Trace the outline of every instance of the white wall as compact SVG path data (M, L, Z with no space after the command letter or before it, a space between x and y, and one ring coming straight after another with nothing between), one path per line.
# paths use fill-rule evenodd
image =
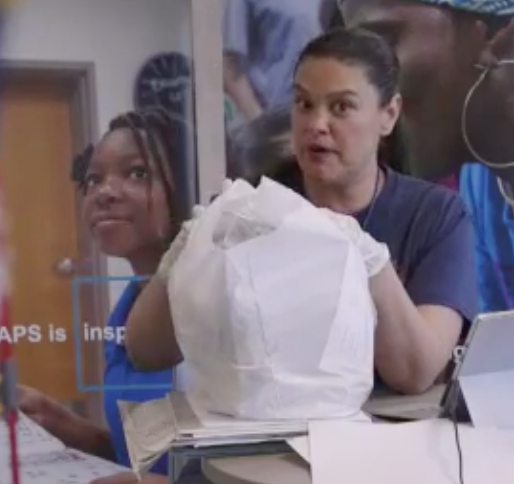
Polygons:
M98 124L101 131L105 129L110 119L119 113L132 108L133 86L138 70L149 56L165 51L179 50L187 54L191 53L190 20L190 0L22 0L13 8L6 25L5 42L1 52L2 58L8 60L94 62L96 69L96 84ZM132 274L126 262L111 258L108 262L109 276L126 276ZM111 291L111 304L116 301L121 289L121 284L113 284Z

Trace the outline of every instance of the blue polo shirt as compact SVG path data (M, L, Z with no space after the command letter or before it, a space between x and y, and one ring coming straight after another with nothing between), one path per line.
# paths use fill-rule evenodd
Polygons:
M513 210L504 199L499 189L497 178L491 170L479 163L468 163L461 169L459 179L459 191L471 213L475 231L474 237L475 247L475 262L479 278L480 308L484 312L509 310L514 308L514 217Z
M139 372L133 367L123 346L118 344L114 341L104 341L105 368L103 381L104 387L103 398L104 412L118 463L125 466L130 467L130 462L127 450L120 416L117 404L118 400L141 402L162 397L172 389L172 369L158 372ZM131 282L125 290L110 316L107 326L120 327L125 325L128 314L138 294L139 290L136 282ZM150 472L166 475L168 470L166 454L151 468Z

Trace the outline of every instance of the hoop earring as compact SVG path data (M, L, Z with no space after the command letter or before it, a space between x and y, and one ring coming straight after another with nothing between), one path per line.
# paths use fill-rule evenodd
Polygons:
M467 115L470 102L473 95L478 88L492 69L492 67L486 67L478 64L474 66L483 71L470 89L464 101L461 119L461 130L464 141L467 148L475 159L489 168L503 170L514 167L514 161L503 164L491 162L480 156L473 147L469 138L467 130ZM496 178L500 193L509 206L514 210L514 198L508 194L504 181L499 177ZM503 65L514 65L514 59L503 59L505 60L500 60L494 68Z
M481 84L492 69L491 67L485 67L478 64L474 66L479 69L483 70L474 85L470 89L465 99L463 106L461 120L461 132L466 146L475 159L490 168L497 169L506 169L514 167L514 161L503 164L504 163L495 163L487 160L479 155L472 145L468 135L467 126L467 117L470 101L477 89ZM510 64L514 64L514 59L506 59L498 61L497 66Z

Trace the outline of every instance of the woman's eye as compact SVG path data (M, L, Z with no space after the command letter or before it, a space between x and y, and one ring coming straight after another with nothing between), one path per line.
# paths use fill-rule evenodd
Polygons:
M332 110L337 114L344 114L353 107L347 102L337 101L339 102L335 102L332 106Z
M100 183L100 177L98 174L90 173L91 174L87 174L84 180L84 187L86 190L90 188L94 187Z
M130 169L130 177L134 179L144 179L148 177L148 171L146 167L142 166L135 166Z
M302 110L306 110L310 107L310 103L306 100L302 98L295 98L294 102L296 107L297 107Z

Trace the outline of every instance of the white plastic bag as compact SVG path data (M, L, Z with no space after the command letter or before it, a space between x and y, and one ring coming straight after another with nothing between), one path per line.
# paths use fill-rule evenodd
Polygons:
M187 366L189 390L196 403L206 410L248 419L306 419L332 417L357 418L373 387L373 343L375 316L364 263L356 248L329 216L295 193L268 179L264 179L256 190L244 181L236 181L231 188L212 203L196 223L187 244L172 270L168 288L176 336Z

